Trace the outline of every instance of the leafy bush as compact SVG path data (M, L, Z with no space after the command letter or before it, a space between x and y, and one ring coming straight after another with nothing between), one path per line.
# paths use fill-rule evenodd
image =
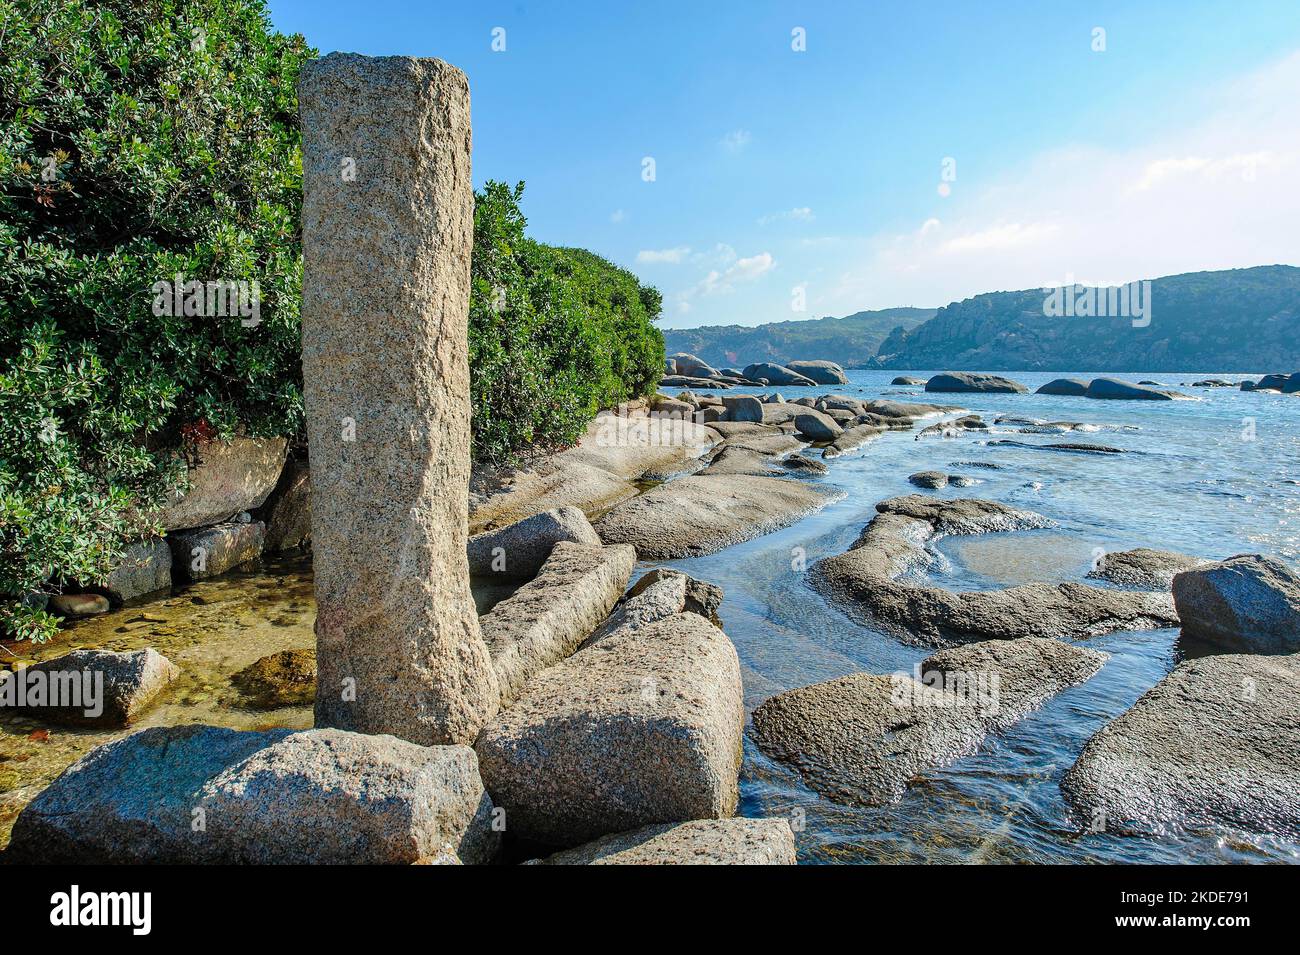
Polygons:
M0 480L0 595L0 625L21 637L47 634L54 620L15 602L15 596L101 575L118 560L124 539L143 528L140 516L184 475L173 453L188 426L227 435L239 427L251 434L295 434L301 426L299 340L301 168L295 87L299 65L313 54L301 37L273 33L261 3L230 0L0 0ZM232 318L155 314L153 285L181 273L187 280L255 280L261 294L258 325Z
M658 291L641 285L632 274L587 251L546 246L524 237L526 222L518 206L524 186L490 182L476 195L469 348L472 377L473 437L476 459L492 462L509 461L524 450L546 449L573 443L597 411L652 391L660 376L664 357L663 336L652 324L662 305Z

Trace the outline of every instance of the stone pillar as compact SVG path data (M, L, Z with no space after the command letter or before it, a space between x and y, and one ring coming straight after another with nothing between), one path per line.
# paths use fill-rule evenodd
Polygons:
M470 410L467 327L473 221L469 95L466 76L441 60L335 54L307 63L298 84L303 133L303 377L312 482L312 531L317 601L318 687L315 708L316 725L376 734L387 733L421 744L469 743L497 708L498 690L471 596L466 552L470 445Z

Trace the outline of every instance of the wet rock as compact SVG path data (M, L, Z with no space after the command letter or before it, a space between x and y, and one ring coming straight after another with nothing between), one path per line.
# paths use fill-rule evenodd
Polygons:
M816 382L804 375L791 370L790 368L772 363L756 363L746 366L743 371L744 377L751 381L780 386L814 386Z
M1020 639L1031 636L1080 638L1116 630L1161 628L1178 624L1171 600L1166 594L1108 590L1075 583L1034 583L1001 590L954 592L935 586L918 585L895 579L905 574L926 568L932 559L924 545L939 535L1000 532L1052 526L1048 519L995 502L967 499L944 500L913 495L880 502L877 514L847 553L818 561L811 569L812 586L857 618L892 631L902 639L936 645L992 639Z
M1284 374L1271 374L1263 377L1255 384L1255 390L1265 389L1272 390L1283 391L1292 376Z
M809 474L823 474L828 472L829 468L825 463L807 457L801 454L795 454L783 459L778 463L788 471Z
M564 541L597 546L602 542L582 511L574 506L564 506L531 516L500 529L475 535L468 540L467 551L470 574L478 576L489 576L506 580L529 580L536 576L557 543Z
M273 709L283 707L310 705L314 700L316 684L316 649L296 648L285 650L263 657L231 677L231 682L241 695L241 704L258 709Z
M1107 552L1100 557L1095 566L1086 576L1124 585L1154 589L1164 589L1169 588L1176 573L1203 565L1207 561L1179 553L1147 548L1139 548L1120 552Z
M1179 396L1173 392L1152 387L1139 385L1117 379L1107 378L1099 378L1091 381L1085 396L1093 399L1170 400Z
M1086 442L1064 442L1039 444L1010 439L999 439L988 442L990 446L1000 446L1079 453L1098 454L1106 455L1127 453L1123 449Z
M682 613L614 634L537 675L520 698L484 728L476 745L485 784L497 804L505 809L509 830L517 837L560 847L577 845L600 836L654 824L731 816L737 803L743 711L739 663L733 646L724 633L696 613Z
M110 601L100 594L88 593L51 594L45 607L50 614L69 619L77 619L106 613L110 608Z
M786 819L731 818L699 820L677 824L659 825L603 837L581 846L526 863L530 865L795 865L796 861L793 833Z
M914 420L955 412L961 410L956 406L909 402L900 402L883 399L863 401L863 413L876 415L888 419L898 419L906 422L909 427Z
M227 521L238 514L261 506L275 487L286 459L287 438L253 438L237 436L230 440L201 442L196 449L197 463L188 470L188 488L175 494L158 518L167 531L205 526Z
M891 380L891 385L902 386L920 386L926 384L926 379L912 376L898 376Z
M1065 396L1086 396L1090 383L1079 379L1060 378L1051 381L1039 387L1035 392L1039 394Z
M85 649L76 650L55 659L35 664L18 674L3 674L4 679L25 681L27 706L18 708L37 718L59 724L92 727L120 727L128 725L152 705L160 694L181 672L172 662L151 648L128 652L115 652ZM40 674L44 692L39 705L32 705L35 674ZM6 710L12 705L9 695L17 690L16 684L0 689L0 703Z
M168 543L161 538L133 543L126 548L122 560L97 587L109 597L110 602L116 605L143 595L170 588L172 584L172 554Z
M217 576L259 557L263 551L265 525L259 521L236 522L172 533L166 538L173 557L172 570L177 579L196 581Z
M925 471L912 474L908 477L908 481L917 486L930 489L939 489L947 486L949 479L947 473L936 471Z
M980 431L987 430L989 426L980 415L972 414L941 422L926 427L917 435L917 439L937 435L944 437L954 437L964 431Z
M799 433L813 441L829 441L837 439L844 431L829 415L810 409L794 417L794 423Z
M722 399L727 411L728 420L740 422L762 422L764 419L763 402L751 395L740 395L736 396L726 396Z
M920 664L913 675L898 673L887 676L860 673L782 693L764 702L753 713L753 736L765 754L796 769L811 788L833 801L854 805L885 805L899 800L916 776L973 752L988 733L1011 726L1059 691L1090 679L1108 658L1104 653L1049 639L1030 637L1012 642L992 641L941 651Z
M11 861L75 864L410 864L448 849L468 863L491 862L500 838L491 828L492 804L483 789L473 751L463 746L422 747L390 736L358 734L337 730L242 732L222 728L193 725L151 728L94 749L41 793L17 818L8 852ZM194 826L199 809L204 826Z
M656 560L705 555L786 526L829 503L836 493L803 481L744 475L714 477L698 475L676 479L617 506L594 525L604 542L634 544L639 558Z
M881 436L888 429L873 425L861 424L849 428L831 442L823 451L823 458L834 458L857 448Z
M844 370L839 364L828 360L797 360L788 362L786 367L790 370L812 380L816 383L829 385L838 384L847 384L848 380Z
M1177 573L1172 582L1172 592L1185 635L1226 647L1258 653L1291 653L1300 651L1300 577L1281 561L1258 555L1240 555L1224 561Z
M495 669L502 705L508 705L538 672L571 655L603 621L625 590L637 557L632 547L592 545L562 542L557 543L537 576L482 617L481 630Z
M969 392L992 393L1023 393L1029 391L1023 384L1001 376L963 372L937 374L926 382L925 388L926 392Z
M1192 830L1220 835L1225 829L1295 838L1300 832L1300 718L1294 702L1300 695L1300 657L1225 654L1184 661L1126 712L1093 736L1062 780L1060 788L1085 828L1163 836Z
M264 548L269 554L297 549L309 543L311 535L310 474L307 462L290 460L285 465L276 487L256 515L266 526Z

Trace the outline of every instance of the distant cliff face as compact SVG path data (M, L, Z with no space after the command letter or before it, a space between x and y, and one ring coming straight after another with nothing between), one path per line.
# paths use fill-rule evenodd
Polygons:
M734 326L710 326L692 329L664 329L667 354L684 352L697 356L715 368L742 367L755 362L783 364L791 360L830 359L845 367L863 367L876 355L878 346L893 329L913 327L935 315L935 309L898 308L876 311L864 311L845 317L774 323L754 327Z
M1128 315L1113 316L1044 314L1045 293L1040 289L982 294L941 308L931 320L912 328L894 330L881 345L873 366L900 369L941 368L955 370L1108 370L1237 372L1300 370L1300 267L1265 266L1256 268L1183 274L1150 281L1149 317Z

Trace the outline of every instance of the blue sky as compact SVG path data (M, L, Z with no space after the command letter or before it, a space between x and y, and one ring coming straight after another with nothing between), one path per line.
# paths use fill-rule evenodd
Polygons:
M1068 282L1110 283L1186 271L1300 261L1300 1L1205 2L643 3L534 3L269 0L276 28L303 33L320 50L441 57L466 71L471 84L475 182L523 179L530 234L544 242L589 247L662 289L665 325L755 324L903 305L938 306L979 292ZM505 50L492 50L495 28L504 29ZM795 28L802 28L807 49L792 49ZM646 157L654 159L654 181L642 177Z

